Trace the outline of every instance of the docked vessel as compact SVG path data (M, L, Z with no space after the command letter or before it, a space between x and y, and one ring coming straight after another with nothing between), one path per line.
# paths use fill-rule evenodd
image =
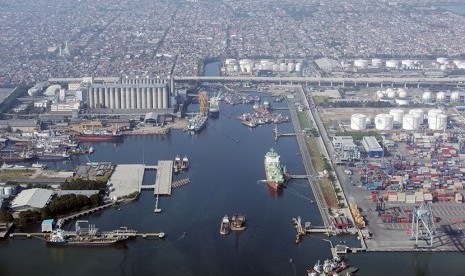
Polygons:
M134 230L129 230L126 228L119 228L121 229L105 232L101 231L92 224L89 224L88 221L77 221L75 227L75 232L70 232L59 229L54 230L50 236L46 240L48 245L61 245L88 246L100 246L111 245L116 243L125 241L132 237L134 237L136 233ZM81 226L84 224L84 227Z
M266 153L264 162L265 168L266 181L268 185L275 189L281 188L284 184L287 179L286 174L282 167L280 163L280 156L275 152L272 147L269 152Z
M85 130L81 133L75 136L75 140L79 142L97 142L104 141L102 142L109 141L119 141L123 139L123 133L117 130L111 132L107 130Z
M176 155L173 165L173 169L175 173L178 173L181 169L181 160L179 156L180 155Z
M32 168L36 168L45 169L47 166L44 164L42 164L38 162L37 163L33 163L31 166Z
M12 153L14 152L10 151L9 154L4 154L0 155L0 162L6 163L23 162L28 162L33 160L37 157L36 156L33 152L27 151L29 152L16 153Z
M220 226L220 234L225 235L229 234L230 228L230 223L229 219L227 215L225 215L222 220Z
M197 115L188 120L187 130L196 132L200 132L206 125L208 118L209 117Z
M232 216L231 220L231 224L230 226L231 230L236 231L242 231L246 229L245 222L246 224L246 219L245 215L242 215L236 214Z
M209 106L209 110L210 116L214 117L218 116L218 114L220 110L219 105L219 101L221 93L221 91L218 95L211 98L210 97Z
M184 156L181 163L181 170L188 170L189 166L189 161L187 157L188 156Z
M66 151L60 152L41 152L37 154L37 158L40 160L47 161L56 161L65 160L70 158L70 155L66 152L68 151Z

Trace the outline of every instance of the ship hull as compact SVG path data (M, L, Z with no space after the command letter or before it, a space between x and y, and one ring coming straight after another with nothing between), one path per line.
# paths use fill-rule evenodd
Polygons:
M111 136L99 136L81 135L77 135L75 138L76 141L81 142L115 142L120 141L123 139L123 135Z
M278 182L270 180L269 180L270 178L267 173L266 169L265 170L266 182L268 186L274 189L275 190L277 190L283 187L283 183L285 182ZM265 168L266 168L266 164L265 163Z

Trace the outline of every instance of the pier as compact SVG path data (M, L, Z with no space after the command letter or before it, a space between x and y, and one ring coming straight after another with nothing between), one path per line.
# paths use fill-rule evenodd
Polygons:
M98 207L80 212L69 216L58 219L56 224L57 228L61 229L63 225L64 223L65 225L66 221L78 218L104 209L113 205L114 205L114 202L112 202Z
M158 161L158 166L154 191L155 196L156 195L171 195L172 182L173 162L174 161Z
M190 179L188 178L184 178L186 179L183 179L173 182L171 186L172 188L172 189L180 187L186 185L190 183Z
M281 137L289 137L296 136L296 134L294 133L280 133L277 128L277 125L275 125L275 127L273 129L274 136L274 140L276 141Z

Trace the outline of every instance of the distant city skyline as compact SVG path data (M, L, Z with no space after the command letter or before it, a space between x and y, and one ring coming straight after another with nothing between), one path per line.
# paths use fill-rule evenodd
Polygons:
M412 58L426 56L460 57L465 53L465 17L446 10L433 7L444 1L419 2L415 0L388 1L348 0L339 1L327 0L316 1L276 0L173 1L163 0L153 1L145 0L130 2L121 0L79 1L63 0L17 1L7 0L0 8L0 29L2 33L0 40L0 77L7 83L33 83L54 76L66 77L136 75L163 76L196 76L201 74L200 66L205 59L224 58L284 57L311 60L318 57L341 58L399 57ZM65 42L68 42L69 55L63 53Z

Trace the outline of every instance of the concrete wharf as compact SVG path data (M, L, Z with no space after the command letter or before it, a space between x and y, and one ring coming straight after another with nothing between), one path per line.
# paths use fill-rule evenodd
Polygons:
M158 161L158 166L154 191L155 196L156 195L171 195L172 182L173 162L174 161Z

